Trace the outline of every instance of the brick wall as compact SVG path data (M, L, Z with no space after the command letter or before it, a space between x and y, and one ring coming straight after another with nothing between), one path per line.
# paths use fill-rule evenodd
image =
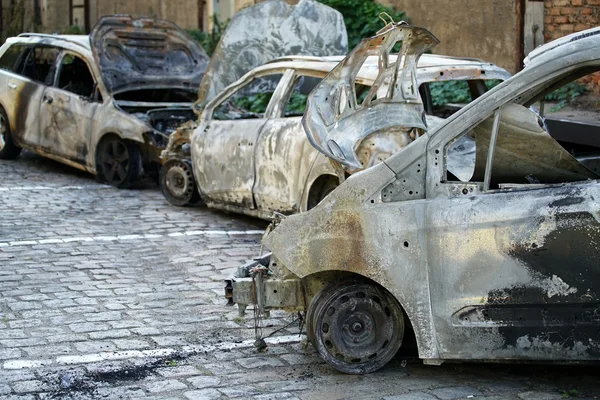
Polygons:
M580 31L597 26L599 25L600 15L600 0L545 0L545 20L544 35L546 42L553 40L571 33Z
M600 17L600 0L545 0L544 31L545 42L548 42L566 35L588 29L599 25ZM600 72L587 76L579 80L580 83L586 84L593 94L600 95Z

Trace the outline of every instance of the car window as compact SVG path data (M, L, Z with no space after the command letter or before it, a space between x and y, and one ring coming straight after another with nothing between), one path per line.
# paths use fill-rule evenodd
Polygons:
M213 115L213 119L218 120L229 120L250 119L263 118L269 103L282 77L282 74L274 74L255 78L250 82L238 90L223 101L216 107Z
M299 76L297 79L286 105L284 112L284 117L293 117L302 116L305 112L308 95L321 80L320 78L305 76Z
M13 72L18 72L19 66L19 62L27 47L26 45L14 44L7 49L0 59L0 69L1 69Z
M459 110L463 107L483 94L488 90L498 85L501 81L497 80L452 80L446 81L429 82L422 84L420 88L421 96L425 99L430 100L430 104L425 104L428 106L426 110L428 114L443 118L447 118Z
M95 83L91 73L85 61L81 58L68 52L62 59L59 69L58 83L57 85L59 88L87 98L91 97L95 88Z
M28 55L23 66L22 75L23 75L33 80L50 85L53 83L55 70L55 63L59 53L59 49L52 47L35 47Z

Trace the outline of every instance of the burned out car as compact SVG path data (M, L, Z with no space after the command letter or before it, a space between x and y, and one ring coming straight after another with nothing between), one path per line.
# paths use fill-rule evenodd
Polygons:
M270 220L275 212L291 214L311 209L341 183L350 174L379 162L401 148L440 120L448 114L448 107L438 108L433 105L430 86L446 81L460 81L471 88L472 97L476 98L487 90L485 81L503 81L511 75L503 69L480 60L424 55L416 69L416 76L408 79L419 88L418 98L426 99L426 113L420 114L418 124L402 115L395 120L401 125L397 135L384 137L371 136L364 141L360 167L347 171L331 163L329 159L310 145L302 125L302 117L306 108L307 96L314 88L322 84L322 79L338 66L343 57L316 57L292 56L280 58L256 68L225 89L205 105L197 123L191 123L173 135L164 155L167 160L161 170L160 186L165 196L173 205L184 205L200 199L210 207L247 214ZM383 91L388 83L376 82L378 71L377 57L367 57L349 83L358 90L358 96L372 95L374 84Z
M170 133L182 123L194 117L192 108L208 59L202 48L175 25L166 21L143 18L138 20L127 16L111 16L100 19L90 36L25 34L7 40L0 50L0 158L16 158L23 148L97 175L100 180L123 188L135 181L144 169L149 170L159 162L160 151L165 147Z
M485 94L378 165L353 175L310 211L285 218L264 236L263 245L273 253L240 268L235 278L228 282L226 293L243 310L251 304L261 313L274 309L306 312L307 336L322 357L332 366L346 373L368 373L383 367L412 337L425 364L438 365L448 360L541 361L587 361L600 359L600 186L597 174L583 165L550 136L543 119L531 108L551 92L600 69L600 27L558 39L535 50L528 56L524 70ZM323 94L326 85L311 94L304 124L318 149L351 169L358 165L353 145L371 126L364 123L344 132L345 123L324 127L320 122L330 109L342 110L343 118L386 120L394 110L412 112L411 87L378 111L344 110L356 104L339 101L344 87L339 80L326 78L332 97ZM360 47L381 57L380 77L390 76L395 82L402 65L389 63L388 52L398 39L408 46L415 28L405 25L391 25L378 36L363 42ZM475 145L472 152L461 151L468 143ZM429 40L424 32L419 41Z

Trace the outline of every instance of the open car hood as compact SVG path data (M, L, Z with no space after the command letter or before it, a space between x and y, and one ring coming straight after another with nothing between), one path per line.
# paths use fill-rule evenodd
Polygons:
M347 33L342 15L337 11L314 0L302 0L294 7L281 0L269 0L241 10L234 15L215 49L200 87L199 104L203 104L212 99L226 87L240 78L252 69L280 57L292 55L320 56L346 55L348 50Z
M319 151L353 171L363 168L356 151L357 145L367 136L391 129L408 132L417 128L422 132L428 130L423 104L418 90L417 75L417 63L422 54L439 43L438 39L426 29L409 25L403 22L397 23L391 22L375 36L365 39L336 67L331 71L309 96L303 124L310 143ZM361 68L370 56L377 56L379 72L377 79L362 103L358 103L355 80ZM390 58L390 53L398 42L403 43L398 56Z
M101 18L91 32L90 41L95 60L102 74L104 82L108 90L114 93L133 89L158 87L165 88L184 88L197 89L206 70L209 59L202 47L176 25L169 21L147 18L135 19L126 15L116 15Z

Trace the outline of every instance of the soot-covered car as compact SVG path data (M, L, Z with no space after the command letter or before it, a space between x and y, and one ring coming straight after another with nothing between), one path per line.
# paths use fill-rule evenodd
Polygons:
M7 159L16 158L23 148L97 175L100 180L119 187L126 187L136 180L144 170L149 171L159 162L160 151L165 147L169 136L181 123L194 118L191 106L197 98L198 88L209 60L201 47L174 24L166 21L143 18L137 20L127 16L111 16L100 19L90 35L59 35L25 34L7 40L0 50L0 158Z
M394 121L398 123L394 134L377 135L377 131L361 142L359 164L346 170L335 164L309 144L302 123L302 117L307 105L307 96L314 88L323 85L323 78L333 71L338 71L343 57L313 57L291 56L278 59L253 69L206 104L197 123L193 123L173 135L164 154L166 161L162 168L160 182L163 193L172 204L183 205L200 199L210 207L247 214L270 220L275 212L291 214L307 210L313 207L339 185L350 174L378 163L409 143L463 105L435 106L431 95L433 86L449 81L461 82L468 89L473 99L487 91L486 83L503 81L511 75L504 69L484 61L423 54L416 69L416 75L406 74L399 77L403 84L408 83L419 89L414 97L414 105L422 111L415 122L414 114L397 114ZM377 58L367 55L345 82L355 90L359 99L376 96L386 97L390 84L378 79L379 67ZM424 49L406 46L409 59L422 53ZM438 40L432 37L432 43Z
M464 107L443 123L431 129L387 160L350 177L311 211L287 217L266 234L262 244L273 253L238 269L237 277L228 282L226 293L242 310L253 304L258 314L274 309L305 311L308 339L329 364L346 373L367 373L381 368L402 348L416 342L419 357L427 364L438 365L449 360L538 361L600 361L600 177L561 146L549 133L543 118L532 109L551 93L587 76L595 77L600 69L600 27L562 38L538 48L527 57L524 70ZM337 162L351 168L360 165L355 145L373 127L364 120L393 125L394 112L414 112L411 101L388 102L377 109L354 109L354 102L339 101L350 93L341 76L331 76L311 94L304 124L314 146ZM383 68L379 77L395 77L399 66L389 62L388 53L395 43L414 35L414 28L397 24L361 44L361 48L379 52ZM350 131L343 122L324 124L335 119L328 110L340 110L343 119L357 122ZM409 86L399 96L412 93Z

